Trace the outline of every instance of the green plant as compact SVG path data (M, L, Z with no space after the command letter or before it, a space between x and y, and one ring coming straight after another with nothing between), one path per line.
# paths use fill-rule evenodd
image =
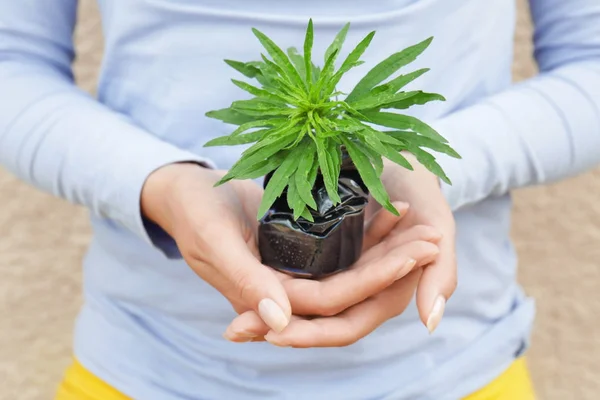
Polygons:
M336 87L345 73L363 63L360 59L376 33L370 32L349 54L336 70L335 63L346 37L350 24L344 26L326 51L322 69L312 62L313 24L310 19L306 32L303 56L293 47L285 52L259 30L253 29L255 35L266 50L270 58L262 54L262 61L245 62L225 60L227 64L245 76L257 80L261 87L233 79L233 83L255 97L248 100L234 101L229 108L207 112L206 116L239 126L231 134L210 141L205 146L237 145L253 143L217 185L222 184L232 179L253 179L274 172L265 190L258 214L259 220L287 188L287 200L296 220L300 217L313 221L309 208L315 209L316 205L311 191L320 170L329 197L335 205L340 202L337 185L342 157L341 148L345 148L374 199L388 210L397 214L380 179L384 157L408 169L414 168L400 152L405 151L412 153L420 163L446 182L451 183L433 156L422 148L444 153L456 158L460 157L434 129L413 116L381 111L387 109L404 109L436 100L445 101L444 97L438 94L419 91L402 91L403 87L429 70L423 69L399 76L383 83L401 68L415 60L431 43L431 38L393 54L370 70L347 95L336 91ZM373 125L395 129L388 131L376 130ZM344 94L346 99L338 100Z

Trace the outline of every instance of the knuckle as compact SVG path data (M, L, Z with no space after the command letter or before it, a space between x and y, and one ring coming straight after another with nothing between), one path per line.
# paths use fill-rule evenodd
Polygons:
M256 292L258 288L253 279L247 274L239 270L233 270L230 275L230 280L239 298L246 302L252 298L253 293L257 293Z
M334 298L330 296L322 297L317 308L319 315L325 317L330 317L334 316L338 314L342 311L340 306L337 303Z
M440 235L438 231L438 230L431 226L423 225L417 225L412 228L414 230L413 234L415 235L415 238L423 240L431 240L439 236Z

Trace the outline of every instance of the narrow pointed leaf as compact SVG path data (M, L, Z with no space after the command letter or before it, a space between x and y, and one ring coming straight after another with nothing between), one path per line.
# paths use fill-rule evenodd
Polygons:
M255 179L263 177L272 171L279 167L285 158L288 152L284 151L280 151L272 156L268 159L253 165L242 173L238 173L235 179Z
M354 163L360 175L368 189L372 197L382 206L395 215L399 216L398 212L391 202L389 196L382 183L379 176L376 171L367 155L364 154L352 141L347 138L342 136L342 139L350 156Z
M297 167L299 159L302 155L302 151L292 151L286 158L273 174L266 187L263 196L257 215L258 219L262 218L275 201L282 193L285 188L288 184L290 178L295 171Z
M346 23L338 33L331 44L327 49L324 56L324 61L326 62L334 52L339 53L342 47L347 35L350 25L350 23Z
M234 164L228 172L217 184L217 186L237 177L239 175L247 174L248 172L253 170L255 164L267 160L272 156L283 149L296 138L292 134L281 136L269 136L266 138L255 144L242 153L242 157Z
M226 59L225 61L228 65L244 75L249 78L254 78L261 73L260 69L247 63L242 62L233 60Z
M368 119L368 121L374 124L388 127L403 130L410 129L423 135L446 144L447 140L431 127L422 121L414 117L400 114L383 112L362 112Z
M257 118L253 116L246 115L234 110L231 108L226 108L224 109L210 111L205 114L207 117L217 119L229 124L237 125L241 125L259 119L264 119L265 117L261 118Z
M385 157L391 161L401 166L410 170L414 170L412 166L405 157L404 157L397 151L392 147L389 144L383 143L374 135L367 135L361 136L367 146L369 146L373 149L379 154Z
M213 139L207 142L203 147L225 146L229 146L246 144L255 142L262 139L265 135L269 133L270 129L265 129L257 131L251 133L238 135L235 136L231 135L224 136Z
M402 67L414 61L429 45L434 38L431 37L415 45L409 47L399 52L392 55L377 65L366 74L358 83L345 100L350 103L358 100L372 89L376 85L388 78Z
M398 102L410 99L413 97L418 95L420 93L417 91L413 91L409 92L391 93L385 92L381 93L372 95L365 96L360 100L351 104L352 107L357 110L367 110L379 108L385 108L389 104Z
M255 96L261 97L267 99L271 99L272 101L284 104L288 100L280 96L272 93L267 90L258 88L252 85L242 81L232 79L232 82L237 86L243 90Z
M310 18L307 28L304 45L304 59L305 65L304 69L305 73L305 81L309 90L312 83L313 72L312 65L312 50L314 37L314 33L313 22Z
M424 136L418 134L414 132L406 131L391 131L382 133L405 143L402 144L408 149L410 143L410 147L425 147L440 153L442 153L458 159L463 158L455 150L448 145Z
M304 153L298 165L298 168L295 175L295 184L299 195L306 204L315 210L317 207L316 203L312 194L313 185L309 181L309 175L315 163L315 148L311 145L305 147L303 151Z
M269 38L263 33L255 28L252 28L252 30L255 35L272 58L275 63L281 67L284 72L288 76L291 81L296 83L301 86L303 85L302 79L282 49L278 46Z
M340 68L332 78L328 86L328 92L326 93L331 93L339 82L342 76L352 68L356 66L361 64L359 61L360 58L364 53L367 48L370 44L375 34L375 31L372 31L359 43L347 57L342 64Z
M438 94L434 93L426 93L419 90L416 95L406 97L406 98L398 100L392 100L388 103L381 106L382 109L406 109L412 106L417 105L423 105L429 102L434 101L445 101L446 99L442 96Z
M295 47L291 47L287 49L287 54L291 61L294 66L303 80L304 81L306 82L305 78L306 76L305 65L303 56L299 54L297 49Z
M266 127L270 127L279 126L288 122L288 119L282 119L273 118L269 119L265 119L254 121L248 122L241 125L230 134L230 136L236 136L250 129L257 128Z
M384 84L374 87L370 92L374 94L384 92L396 93L405 86L419 77L430 70L429 68L423 68L407 74L401 75L395 78Z
M426 168L445 182L450 185L452 184L450 179L447 176L441 167L436 161L434 156L421 149L417 147L411 147L408 151L412 153L416 157L418 162L425 166Z
M327 153L328 147L324 140L317 138L316 142L318 160L320 168L328 195L330 199L334 204L338 204L341 200L338 193L338 186L333 173L332 172L331 157Z

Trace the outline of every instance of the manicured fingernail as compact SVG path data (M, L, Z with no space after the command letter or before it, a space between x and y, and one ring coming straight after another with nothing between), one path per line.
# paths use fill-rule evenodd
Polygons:
M244 333L235 333L228 330L223 334L223 337L229 341L237 343L243 343L252 341L253 339L257 337L257 335L248 332Z
M272 334L271 333L267 333L269 334L265 335L265 340L271 344L280 347L290 347L289 345L280 339L276 337L274 338Z
M416 260L411 258L405 264L399 271L398 274L397 279L400 279L407 275L413 268L416 264L417 262Z
M440 322L444 313L446 301L443 296L439 295L436 299L433 306L428 318L426 326L430 334L436 329Z
M278 304L271 299L267 298L260 301L258 308L259 314L265 323L272 329L277 332L282 332L289 323L289 320L284 312Z

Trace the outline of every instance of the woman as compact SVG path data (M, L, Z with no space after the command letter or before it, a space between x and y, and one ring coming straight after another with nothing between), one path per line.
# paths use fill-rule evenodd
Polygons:
M516 258L509 239L511 189L560 179L590 168L600 160L600 6L595 0L531 0L539 76L514 87L509 83L515 9L513 2L468 0L288 1L99 0L106 44L98 101L87 97L74 86L71 73L76 0L30 0L0 4L0 161L27 182L89 208L95 235L84 263L85 302L76 325L74 365L68 370L57 399L403 399L532 399L533 395L523 360L535 309L516 283ZM223 58L254 60L261 49L248 30L256 26L284 45L298 45L309 16L315 21L316 39L331 36L347 21L353 23L347 41L355 42L373 28L378 33L364 59L371 65L390 53L432 35L435 42L415 64L433 68L419 80L420 87L444 94L448 102L421 109L418 115L436 127L464 157L460 160L439 159L454 185L443 185L421 168L415 174L386 165L384 183L404 218L371 209L363 256L353 270L320 283L284 278L256 261L254 213L262 189L252 182L237 182L213 190L215 180L240 154L229 149L202 149L207 140L227 133L222 125L203 117L205 111L227 106L235 96ZM350 74L340 89L352 87L357 76ZM315 43L315 53L322 54L328 41ZM303 315L320 316L308 321Z

